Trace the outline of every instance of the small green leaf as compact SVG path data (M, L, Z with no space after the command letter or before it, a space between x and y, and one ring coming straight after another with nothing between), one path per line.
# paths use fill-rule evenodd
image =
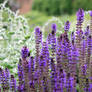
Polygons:
M0 60L4 60L6 57L0 57Z
M15 32L9 32L10 36L11 35L15 34Z
M30 38L30 35L28 35L26 36L25 37L26 40Z

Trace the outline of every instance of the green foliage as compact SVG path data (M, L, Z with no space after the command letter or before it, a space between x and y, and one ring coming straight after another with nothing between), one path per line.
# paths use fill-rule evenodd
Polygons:
M44 3L43 0L35 0L34 2L33 9L34 9L47 13L49 15L53 15L51 14L55 15L59 15L65 13L71 14L72 12L72 2L71 4L72 0L44 0Z
M74 0L73 3L73 8L74 6L73 11L80 9L78 8L83 8L85 10L92 10L92 0Z
M30 12L24 15L28 21L29 24L31 28L30 30L33 30L35 26L39 26L37 25L41 26L44 25L45 22L47 22L47 20L51 19L52 16L46 16L45 14L41 13L40 13L37 11L30 11Z
M3 3L4 0L0 0L0 3Z
M33 9L38 10L44 12L49 15L59 15L67 13L67 14L71 14L76 12L79 8L84 8L82 9L87 10L92 9L91 5L92 7L91 3L92 5L92 0L43 0L45 1L41 0L34 0Z

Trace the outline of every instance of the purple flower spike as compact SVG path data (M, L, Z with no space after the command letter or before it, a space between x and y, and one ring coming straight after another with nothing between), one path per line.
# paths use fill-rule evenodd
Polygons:
M34 64L34 59L31 55L29 59L29 80L32 81L33 81L34 75L33 76L34 72L34 67L35 69Z
M35 88L34 81L30 81L29 84L31 89L34 90L35 90Z
M11 91L16 92L16 81L13 75L11 75L10 86Z
M8 69L9 68L5 68L5 72L6 84L6 89L9 90L9 85L10 73Z
M83 75L86 75L87 69L87 65L86 64L82 66L82 69Z
M40 27L36 27L35 30L35 32L39 33L40 31Z
M64 30L67 31L70 29L70 22L68 20L65 24Z
M77 19L81 24L83 22L84 18L84 10L80 8L77 13L76 16L77 14Z
M49 46L51 43L51 33L50 33L47 38L47 42Z
M19 81L18 82L19 86L18 84L18 91L21 92L21 91L25 89L23 89L24 85L24 77L23 70L22 61L23 60L19 59L18 68L18 77Z
M42 33L40 29L40 27L36 27L35 29L35 33L36 43L38 43L42 42Z
M85 31L85 36L88 36L89 34L89 30L90 32L89 27L88 25Z
M29 55L29 49L25 46L24 46L21 51L21 54L22 58L27 58Z
M91 17L92 17L92 11L89 12Z
M52 31L53 29L56 33L57 27L57 26L54 22L52 25Z
M90 83L89 86L90 90L89 88L89 92L91 92L92 90L92 83Z
M5 71L1 68L0 69L0 83L3 90L4 91L5 91L7 87L6 82L7 82L6 79Z

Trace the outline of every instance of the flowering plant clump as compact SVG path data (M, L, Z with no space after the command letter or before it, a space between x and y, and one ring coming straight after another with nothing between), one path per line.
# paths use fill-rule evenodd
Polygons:
M70 28L70 23L68 20L65 24L64 31L65 32L59 35L61 36L56 37L57 29L57 25L54 23L52 24L51 29L51 33L47 36L47 40L45 41L43 41L42 32L40 28L38 27L35 28L35 33L34 31L35 37L35 56L30 56L30 52L28 47L27 49L27 46L24 46L21 50L21 58L19 59L18 68L18 78L17 82L15 77L14 79L14 75L10 74L9 70L6 68L5 70L1 68L0 69L0 91L7 92L9 91L14 92L76 92L78 91L76 87L79 85L80 91L85 92L92 92L92 47L92 13L91 15L92 12L90 12L91 22L89 26L88 25L85 31L83 31L82 26L82 24L84 20L84 11L83 9L79 9L77 13L77 20L76 31L71 33L71 36L70 39L68 33Z
M28 47L32 47L33 39L33 38L29 35L33 32L29 31L29 27L27 21L27 19L22 16L18 14L18 11L16 12L11 11L7 6L6 8L6 4L8 0L4 0L5 2L1 4L0 5L0 66L4 67L3 68L7 66L9 68L10 68L13 73L14 73L18 72L16 70L18 58L20 57L20 50L21 48L24 44L28 46ZM30 44L27 43L31 42L30 43Z

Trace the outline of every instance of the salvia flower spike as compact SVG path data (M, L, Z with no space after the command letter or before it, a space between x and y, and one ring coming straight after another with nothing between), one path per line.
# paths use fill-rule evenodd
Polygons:
M77 13L76 16L77 14L77 20L79 24L83 23L84 19L84 10L81 8L80 8Z
M92 16L92 11L90 11L90 16Z
M92 11L90 11L90 33L92 36Z
M84 36L88 36L90 31L89 26L87 26L84 34L86 35Z
M16 92L16 81L13 75L11 75L10 87L11 91Z
M20 59L19 58L18 69L18 76L19 82L18 80L19 84L18 82L19 86L18 84L18 90L19 92L24 90L24 84L25 86L24 81L24 76L22 64L22 60Z
M35 52L36 56L35 59L36 65L35 69L36 71L39 67L39 62L40 50L40 45L42 41L42 33L40 29L40 27L36 27L35 30L35 44L36 54Z
M54 23L53 22L51 29L52 27L52 31L53 29L56 33L57 27L58 26Z
M23 59L27 58L29 53L29 49L25 46L24 46L21 51L21 55Z
M35 30L35 48L36 52L34 56L30 56L30 52L27 46L23 46L23 47L21 50L21 57L20 57L17 70L18 70L17 74L18 74L17 78L18 78L16 82L15 76L10 73L8 69L9 68L2 69L4 68L0 68L0 92L77 92L77 83L79 86L79 90L80 88L82 92L92 92L92 10L90 13L91 20L90 25L86 27L86 30L82 29L82 25L84 20L84 11L83 9L79 9L76 15L77 15L77 21L76 32L72 32L71 34L71 38L69 38L68 31L69 33L70 26L70 22L68 21L66 21L64 28L64 33L60 34L61 35L57 37L57 26L54 22L51 26L51 33L47 36L47 40L43 42L42 35L43 37L42 32L40 27L36 27Z
M70 27L70 22L68 21L66 21L64 29L66 32L69 31Z

